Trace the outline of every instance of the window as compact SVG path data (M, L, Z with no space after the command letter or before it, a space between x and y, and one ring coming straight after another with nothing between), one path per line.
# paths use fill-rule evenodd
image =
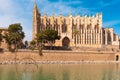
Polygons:
M62 31L63 33L67 32L67 25L62 25Z

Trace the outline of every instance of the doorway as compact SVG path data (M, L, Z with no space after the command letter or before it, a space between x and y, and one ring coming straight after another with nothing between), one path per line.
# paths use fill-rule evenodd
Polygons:
M69 47L70 43L70 41L68 37L64 37L66 38L63 38L62 42L62 46L65 47Z

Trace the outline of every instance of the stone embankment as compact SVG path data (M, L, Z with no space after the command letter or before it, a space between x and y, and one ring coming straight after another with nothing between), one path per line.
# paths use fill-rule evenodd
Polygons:
M62 64L60 63L67 64L71 64L76 63L74 64L87 63L112 63L116 62L115 59L116 61L115 57L116 59L116 53L112 52L98 52L92 51L86 52L82 51L84 52L70 51L43 51L43 56L39 56L38 52L36 51L21 51L13 53L9 52L5 52L0 54L0 64L16 64L14 63L21 64L28 64L26 63L31 64L35 63L46 64L44 63L49 64Z

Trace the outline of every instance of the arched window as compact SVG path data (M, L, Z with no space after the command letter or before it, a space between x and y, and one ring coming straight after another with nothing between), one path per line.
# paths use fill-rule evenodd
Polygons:
M79 26L79 30L83 32L79 32L81 33L85 33L84 32L83 30L86 28L84 28L84 24L82 24Z
M95 29L98 29L98 27L99 26L95 25Z
M62 25L62 31L63 33L67 32L67 25L63 24L65 25Z
M87 29L90 29L90 27L91 26L87 25Z
M84 27L84 25L80 25L79 28L79 29L83 29Z
M116 56L116 61L118 61L119 60L119 56L117 54Z
M99 32L99 24L96 24L95 27L96 32L97 31L98 34Z
M107 35L108 43L109 44L111 44L111 34L109 30L108 32L108 37Z
M90 22L89 26L91 30L92 28L92 24Z

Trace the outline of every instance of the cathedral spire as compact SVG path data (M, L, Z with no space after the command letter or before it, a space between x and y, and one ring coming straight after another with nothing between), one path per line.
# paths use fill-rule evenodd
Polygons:
M37 7L36 0L34 0L34 7Z
M34 10L37 10L38 11L37 5L35 0L34 6Z
M37 5L36 0L35 0L34 5L33 13L36 14L41 15L38 9Z
M41 15L38 10L37 5L35 0L33 11L33 34L32 35L34 40L35 38L35 36L40 29L40 25L39 22L40 24L40 19Z

